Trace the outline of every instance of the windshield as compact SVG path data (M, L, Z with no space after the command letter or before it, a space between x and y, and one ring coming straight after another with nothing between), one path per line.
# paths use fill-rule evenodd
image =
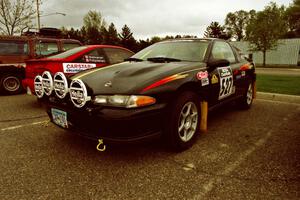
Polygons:
M183 61L202 62L204 59L208 46L209 43L206 41L185 40L181 41L174 41L157 43L146 48L142 50L133 56L132 58L145 60L149 59L150 60L157 57L160 58L168 58L177 59Z
M49 58L66 58L85 49L88 47L86 46L79 46L81 47L74 48L59 54L52 56L47 57Z

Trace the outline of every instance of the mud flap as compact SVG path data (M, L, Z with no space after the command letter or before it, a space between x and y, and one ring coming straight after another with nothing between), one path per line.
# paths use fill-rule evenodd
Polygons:
M200 126L200 132L207 132L207 123L208 109L208 105L207 101L202 101L200 102L201 110Z

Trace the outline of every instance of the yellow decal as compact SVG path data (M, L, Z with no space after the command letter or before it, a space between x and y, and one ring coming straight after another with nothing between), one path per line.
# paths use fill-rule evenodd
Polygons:
M107 67L103 67L90 71L88 71L82 74L73 76L72 80L77 79L79 79L87 75L94 73L98 71L107 69L113 67L123 64L121 63L117 64L115 64Z
M211 79L211 84L215 84L218 83L218 79L216 75L214 74Z
M102 152L106 150L106 145L104 145L103 140L104 139L98 139L98 144L96 148L97 150Z

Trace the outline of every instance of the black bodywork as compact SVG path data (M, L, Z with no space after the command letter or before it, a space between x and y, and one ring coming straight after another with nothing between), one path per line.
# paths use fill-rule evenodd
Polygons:
M103 139L108 142L116 142L133 141L151 138L161 136L164 131L165 124L168 123L169 112L172 108L172 104L176 99L181 91L187 90L195 92L201 100L207 100L210 109L229 101L240 98L245 95L248 85L255 80L255 70L253 64L241 58L234 48L232 48L235 62L229 64L228 60L217 59L213 59L211 54L214 44L218 41L228 43L222 40L214 39L200 39L208 43L208 47L202 62L176 61L162 59L140 61L142 60L135 59L104 68L85 71L70 77L69 82L75 79L79 79L83 81L87 88L87 92L91 99L83 108L76 108L68 97L62 100L58 98L54 95L50 96L47 102L47 113L52 121L51 109L55 108L66 112L68 121L68 129L91 139ZM97 95L146 95L156 98L156 103L152 105L139 108L124 108L108 106L101 106L93 104L93 98ZM231 91L229 95L228 94L221 96L221 92L223 85L221 83L222 76L231 71L234 85L228 86ZM201 72L208 73L208 82L201 82ZM197 42L197 39L186 39L190 42ZM179 42L183 40L173 40L165 42ZM220 70L227 66L225 71ZM107 87L106 83L110 83Z

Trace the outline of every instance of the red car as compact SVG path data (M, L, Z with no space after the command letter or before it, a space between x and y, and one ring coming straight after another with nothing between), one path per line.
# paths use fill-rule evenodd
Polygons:
M123 62L127 58L131 57L134 53L128 49L116 46L104 45L88 45L84 46L78 47L56 55L41 59L36 59L30 60L26 62L26 78L22 81L23 87L27 89L27 94L35 94L34 89L34 79L37 75L41 75L45 71L49 71L53 75L57 72L63 72L67 76L69 76L80 71L98 67L104 67L113 64Z

